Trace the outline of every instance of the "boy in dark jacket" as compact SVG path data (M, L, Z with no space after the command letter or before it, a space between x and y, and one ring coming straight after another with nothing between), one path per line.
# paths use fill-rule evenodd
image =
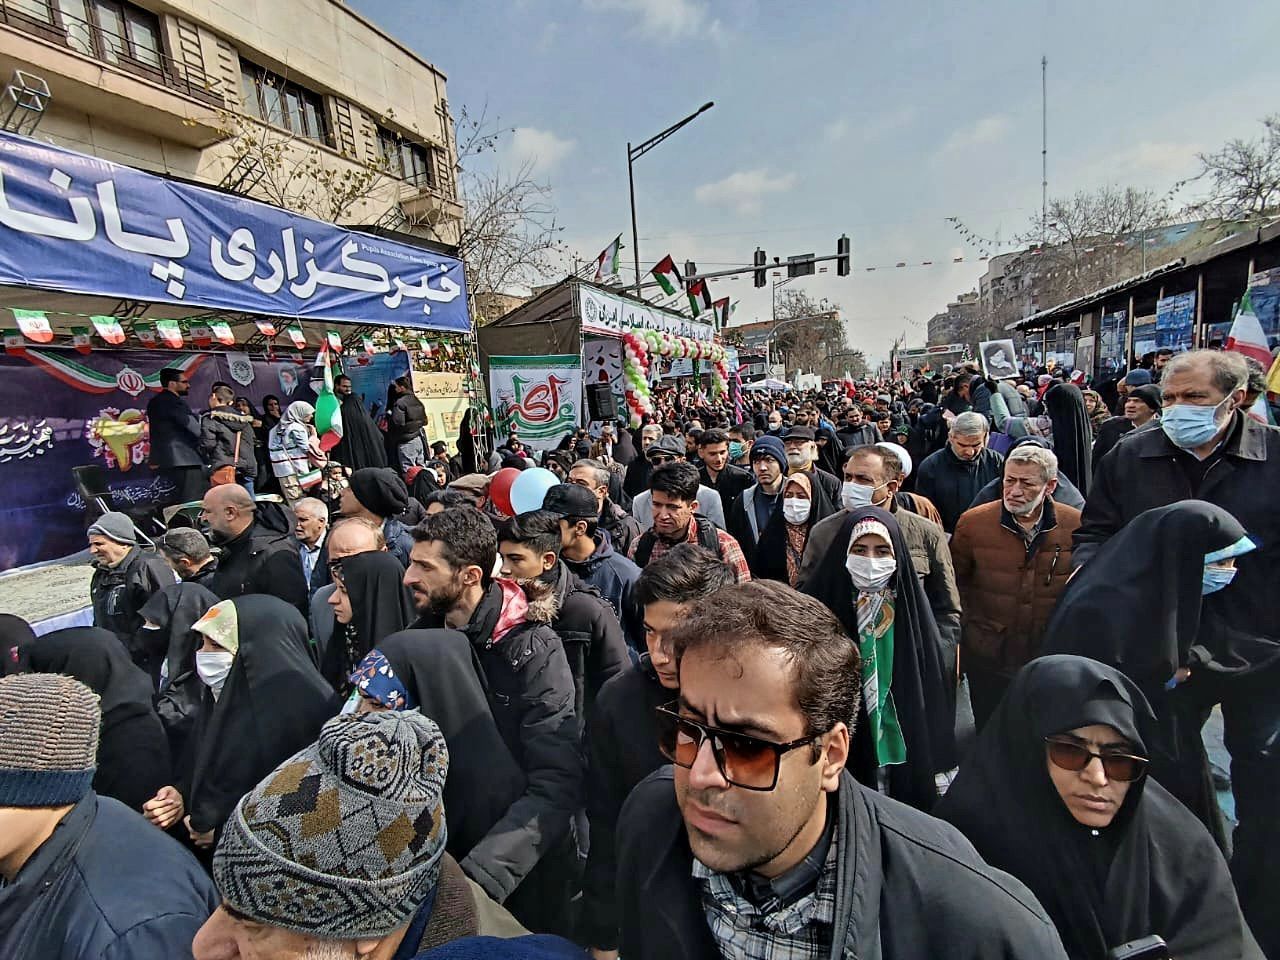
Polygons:
M55 674L24 674L0 679L0 863L0 955L8 960L123 960L136 957L190 958L193 937L220 902L213 885L195 859L178 843L118 801L96 795L91 789L101 721L98 697L79 681Z
M254 447L253 417L239 414L234 407L234 392L229 386L219 385L214 388L209 399L210 410L201 418L201 437L200 448L212 478L220 468L234 467L235 482L245 485L252 495L257 463Z
M388 437L398 454L398 467L401 473L415 465L424 466L426 462L426 453L422 433L427 421L425 408L421 401L413 392L411 376L407 375L394 380L393 387L397 395L388 412Z
M574 703L577 689L560 639L548 624L531 619L528 599L517 583L491 578L498 548L494 527L484 515L472 508L451 508L427 517L413 532L415 542L405 580L422 615L416 626L426 629L449 627L463 632L470 640L497 726L507 746L525 773L525 789L503 818L461 863L462 870L534 932L561 933L567 928L567 909L576 856L569 826L580 803L582 761Z

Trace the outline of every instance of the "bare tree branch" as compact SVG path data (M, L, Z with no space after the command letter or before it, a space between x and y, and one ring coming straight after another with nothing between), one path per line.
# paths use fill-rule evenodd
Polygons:
M1198 155L1202 170L1192 181L1205 180L1210 186L1210 196L1189 206L1189 210L1201 216L1213 216L1228 220L1252 221L1280 213L1280 114L1273 114L1263 120L1264 132L1257 140L1232 139L1216 152Z

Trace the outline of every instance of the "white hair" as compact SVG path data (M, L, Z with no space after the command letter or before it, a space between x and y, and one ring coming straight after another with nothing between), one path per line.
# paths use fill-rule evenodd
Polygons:
M1005 461L1006 466L1013 463L1029 463L1037 465L1040 469L1043 482L1048 482L1057 478L1058 474L1058 459L1052 451L1032 443L1028 443L1013 449L1008 455Z
M989 430L989 423L984 415L974 412L964 412L957 416L951 426L950 433L956 436L975 436L986 435Z
M304 497L297 501L293 507L293 511L296 515L300 507L305 507L313 518L328 521L328 509L324 502L314 497Z

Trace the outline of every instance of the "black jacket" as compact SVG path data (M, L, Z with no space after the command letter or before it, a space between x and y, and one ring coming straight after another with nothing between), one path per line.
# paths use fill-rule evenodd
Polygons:
M235 539L223 544L217 570L208 588L222 599L230 599L248 594L265 594L277 597L299 610L305 620L310 609L308 588L302 571L298 542L292 535L271 530L254 523Z
M815 465L812 469L807 472L812 483L816 486L820 485L825 492L828 500L838 506L841 502L842 483L841 479L827 471Z
M640 536L641 532L638 521L610 499L606 498L598 523L599 529L607 533L616 550L625 556L629 553L633 542Z
M501 820L461 863L464 871L500 903L506 900L544 858L562 848L569 836L571 818L579 807L583 764L574 709L575 685L561 641L548 623L524 621L493 643L493 635L503 604L502 587L493 582L463 630L475 650L496 724L503 739L526 775L526 790ZM428 629L443 628L443 618L429 613L417 626ZM558 893L549 882L545 891L547 912L553 911Z
M162 390L148 402L146 413L149 426L149 438L150 446L149 461L152 467L160 469L195 466L201 466L203 462L200 452L202 433L200 422L184 399L167 390Z
M548 599L553 606L550 624L560 638L574 681L575 689L574 710L581 730L588 712L605 683L624 671L631 664L619 619L608 601L594 588L586 584L560 562L554 591Z
M610 535L603 531L598 531L595 537L596 548L593 555L580 563L562 558L571 571L585 583L595 588L611 605L623 628L625 637L632 647L639 650L644 648L642 615L633 599L632 590L641 570L626 556L614 549Z
M1124 416L1115 416L1107 419L1099 426L1092 450L1091 457L1095 472L1100 461L1114 447L1121 437L1135 429L1133 422Z
M839 960L848 948L862 960L910 960L945 957L949 960L1065 960L1066 955L1054 926L1032 894L1019 881L983 863L967 840L953 827L863 787L845 771L833 809L838 811L836 841L842 859L834 912L835 924L831 960ZM617 900L621 916L621 955L631 960L698 960L719 955L703 914L699 882L692 875L692 856L674 792L671 767L664 767L634 789L619 817Z
M949 533L953 531L961 514L968 509L981 489L1002 474L1003 456L992 449L984 448L973 461L965 461L956 456L949 444L927 457L918 467L915 491L933 502L942 517L944 529Z
M590 830L590 849L583 881L583 903L581 913L584 935L591 946L603 949L618 948L618 914L615 896L616 872L616 834L621 808L634 787L667 762L659 751L654 709L673 700L677 693L662 687L645 653L638 662L605 685L590 711L587 730L589 763L586 784L586 808Z
M120 960L191 957L192 938L221 901L213 884L194 857L178 843L119 802L90 792L64 817L50 837L34 853L0 893L0 955L7 960Z
M252 477L256 476L257 462L254 447L253 421L251 417L239 414L230 408L219 408L208 411L201 419L201 452L211 470L234 465L238 475ZM236 437L240 439L238 459L236 455Z
M1192 455L1175 447L1155 420L1125 435L1097 466L1095 479L1074 537L1073 566L1080 567L1092 558L1100 545L1136 516L1148 509L1197 498L1216 505L1233 515L1259 548L1238 558L1225 618L1232 627L1258 636L1275 634L1275 599L1280 593L1280 511L1276 505L1276 494L1280 489L1280 429L1259 423L1236 412L1234 425L1220 449L1203 463L1197 463ZM1203 478L1197 485L1192 478L1203 469Z
M854 428L846 427L836 431L837 438L844 448L877 443L883 439L878 428L874 423L865 422Z
M399 446L415 439L426 425L427 421L425 408L420 399L412 393L404 393L396 400L390 411L388 421L388 434L392 442Z
M700 469L701 483L714 489L719 493L727 516L732 506L745 490L755 484L755 477L752 472L729 462L717 476L714 482L710 479L709 471L704 464Z
M94 617L94 625L113 632L130 651L134 650L134 640L143 622L140 612L150 597L164 587L175 583L175 576L161 558L134 547L116 567L109 569L95 568L91 581L91 595ZM134 659L141 665L146 661Z
M648 489L649 479L652 472L652 466L645 456L641 455L636 457L627 468L623 483L623 490L629 496L633 497Z

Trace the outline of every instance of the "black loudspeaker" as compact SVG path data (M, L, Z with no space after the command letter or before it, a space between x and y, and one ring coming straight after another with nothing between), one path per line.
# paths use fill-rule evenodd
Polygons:
M611 421L616 419L617 413L616 404L610 383L598 383L586 385L586 393L589 416L592 421Z

